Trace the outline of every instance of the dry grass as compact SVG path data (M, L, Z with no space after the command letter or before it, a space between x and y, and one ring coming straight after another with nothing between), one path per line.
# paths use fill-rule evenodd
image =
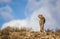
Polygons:
M1 30L0 31L0 39L60 39L60 30L55 31L57 32L53 32L50 30L45 31L47 32L38 32L31 30L33 29L21 28L22 29L17 28L7 27Z

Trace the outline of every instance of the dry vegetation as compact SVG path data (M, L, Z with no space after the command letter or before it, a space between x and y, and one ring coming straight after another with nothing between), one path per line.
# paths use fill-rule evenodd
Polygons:
M60 30L56 30L56 32L52 32L51 30L47 30L46 32L38 32L31 30L33 29L21 28L22 29L17 28L7 27L1 30L0 31L0 39L60 39Z

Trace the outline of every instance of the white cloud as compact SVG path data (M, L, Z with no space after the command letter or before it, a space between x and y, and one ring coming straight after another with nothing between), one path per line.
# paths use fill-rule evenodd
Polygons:
M56 6L56 10L58 15L57 15L60 21L60 0L57 0Z
M8 26L13 27L19 27L17 28L23 27L27 27L27 20L14 20L4 23L1 29L2 29Z
M0 16L5 20L13 19L15 17L12 16L13 10L7 5L4 7L0 8Z
M58 24L56 20L50 15L52 14L48 12L50 11L45 7L43 7L38 10L33 12L33 15L32 13L29 23L28 27L29 26L33 28L33 29L39 31L39 27L40 29L39 24L38 14L43 14L46 19L45 28L45 29L49 29L47 28L55 30L53 29L57 28L55 27L58 26Z
M8 3L12 1L10 0L0 0L0 2L3 2Z
M49 4L49 0L41 0L37 2L36 0L28 0L28 4L27 4L25 12L25 13L27 17L29 13L30 14L35 11L44 6L47 6Z
M29 0L27 5L27 3L26 10L25 11L26 16L28 16L28 17L31 16L31 19L30 19L31 20L29 24L30 24L30 26L33 26L35 29L38 29L38 28L36 28L36 26L38 26L37 22L38 23L38 18L36 17L39 12L41 13L45 16L46 19L46 23L45 26L47 26L45 27L46 28L46 27L50 29L51 28L51 29L55 29L60 27L58 27L60 25L59 23L59 20L57 20L57 18L60 19L60 10L59 9L60 9L59 5L60 6L60 0L41 0L37 2L36 0ZM54 4L51 3L55 3L56 5L55 7ZM54 12L58 12L58 13L54 13ZM58 16L56 17L56 16ZM37 19L36 18L37 18ZM35 27L34 26L35 26Z

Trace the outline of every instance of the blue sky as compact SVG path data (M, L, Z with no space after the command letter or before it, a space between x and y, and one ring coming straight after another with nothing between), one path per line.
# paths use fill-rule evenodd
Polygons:
M25 18L24 11L27 4L27 0L26 1L22 0L13 0L13 1L10 5L11 9L12 8L16 17L17 19L18 17L18 20L20 16L20 19L23 19ZM14 3L14 4L13 5L13 3ZM17 14L15 14L15 13L16 13ZM17 15L18 16L16 16L16 15Z
M27 17L24 15L24 11L27 4L27 0L23 1L25 0L13 0L9 3L3 2L0 3L0 8L3 8L7 6L8 7L12 9L14 11L11 13L14 17L14 19L23 19ZM3 16L0 15L0 27L3 26L1 25L7 21L12 20L8 18L7 20L3 20L5 19L1 17ZM6 7L5 9L2 10L6 12L7 12L7 11ZM9 13L9 12L8 11L8 13Z
M60 0L0 0L0 28L8 26L9 26L13 27L11 26L17 27L15 26L19 27L22 26L27 27L31 27L36 30L40 29L39 28L39 20L37 16L39 14L43 14L44 15L46 19L45 28L45 30L47 26L47 29L56 29L56 28L60 29L60 25L59 27L60 23L59 25L60 21L60 16L59 18L60 14L60 7L59 3L60 5ZM14 23L14 24L13 25L13 23ZM48 26L49 26L49 27L48 28Z

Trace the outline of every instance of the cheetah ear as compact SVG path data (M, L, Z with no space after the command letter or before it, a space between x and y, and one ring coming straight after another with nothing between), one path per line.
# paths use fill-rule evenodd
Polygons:
M38 14L38 17L42 16L42 14Z

